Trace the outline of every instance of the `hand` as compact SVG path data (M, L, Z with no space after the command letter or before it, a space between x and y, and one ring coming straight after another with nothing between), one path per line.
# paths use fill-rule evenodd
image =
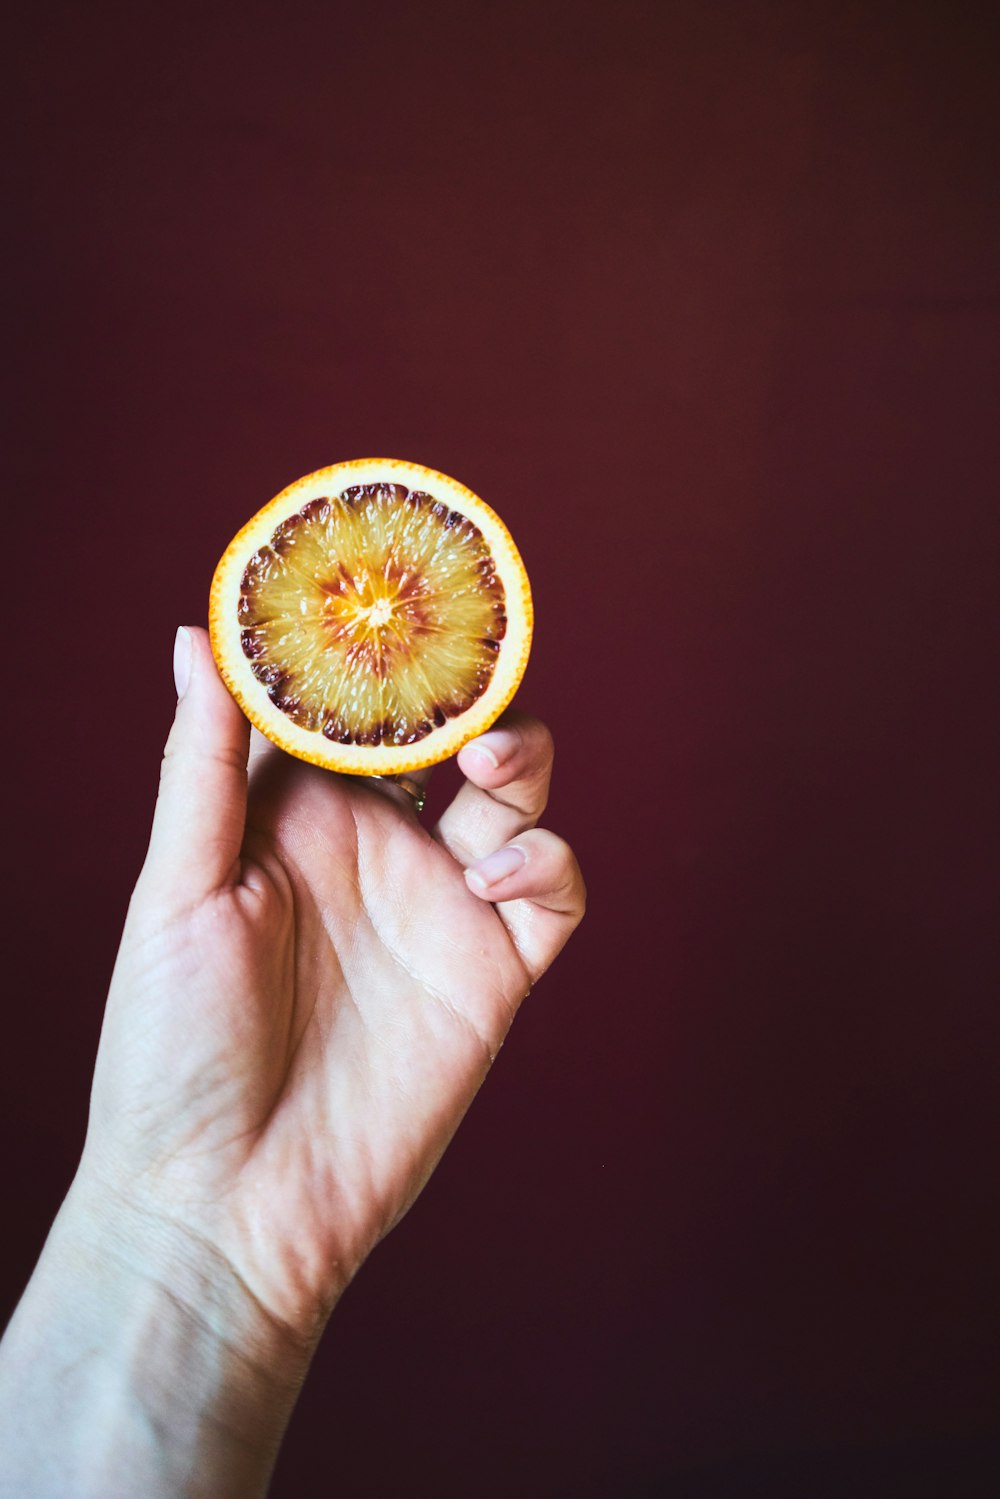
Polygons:
M0 1495L18 1499L119 1499L224 1499L261 1494L315 1343L336 1299L373 1245L401 1216L433 1168L494 1058L520 1002L579 922L585 898L580 873L566 844L534 826L544 807L551 766L551 741L541 723L513 713L458 756L467 781L432 833L418 823L411 796L392 783L337 776L286 757L251 732L216 672L204 631L178 635L179 704L166 751L149 852L128 913L100 1042L87 1140L77 1177L3 1343L0 1359Z
M545 806L552 759L550 736L539 722L513 713L458 757L467 782L432 833L416 819L412 797L391 783L337 776L286 756L255 734L247 788L248 726L217 674L203 630L179 634L181 697L167 747L149 854L132 902L111 989L95 1078L90 1127L81 1172L93 1200L114 1199L141 1244L147 1223L206 1247L221 1258L268 1316L298 1339L312 1339L359 1264L419 1192L496 1056L519 1004L581 918L585 894L576 861L560 838L534 827Z

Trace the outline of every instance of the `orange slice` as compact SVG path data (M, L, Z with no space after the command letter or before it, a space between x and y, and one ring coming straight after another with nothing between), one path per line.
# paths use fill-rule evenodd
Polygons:
M293 755L341 773L387 776L440 762L487 729L509 702L525 672L534 621L530 589L522 560L504 524L482 500L454 479L417 464L384 458L337 463L292 483L258 512L230 543L213 575L209 619L213 653L228 688L250 721L272 741Z

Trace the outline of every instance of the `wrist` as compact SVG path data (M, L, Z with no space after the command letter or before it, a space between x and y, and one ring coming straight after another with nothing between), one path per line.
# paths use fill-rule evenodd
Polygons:
M6 1335L0 1365L0 1386L13 1439L14 1474L26 1499L70 1492L79 1495L213 1496L263 1494L281 1437L308 1366L312 1350L267 1314L221 1255L174 1225L152 1221L78 1179L59 1213L32 1281Z

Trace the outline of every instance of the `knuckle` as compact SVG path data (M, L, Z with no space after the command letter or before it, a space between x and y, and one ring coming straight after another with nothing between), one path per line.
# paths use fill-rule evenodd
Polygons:
M554 742L552 732L545 723L535 718L531 723L531 730L527 737L529 750L532 761L547 772L550 768L554 755Z
M545 860L550 872L551 891L569 899L581 917L586 904L586 887L579 864L570 845L556 834L545 832Z
M530 837L537 847L539 853L551 867L562 867L565 862L572 861L573 856L568 843L557 834L546 828L534 828L526 837Z
M529 847L529 858L548 879L551 888L568 889L579 877L579 869L574 854L568 843L557 834L546 829L536 828L522 836Z
M520 738L522 754L534 762L538 760L551 761L554 751L554 743L551 731L544 721L529 714L516 710L502 715L498 726L507 728L515 732Z
M186 767L205 770L220 769L245 775L247 768L245 755L240 748L229 746L200 747L175 742L169 737L161 759L160 774L161 780L180 772Z
M588 893L586 883L578 865L575 865L575 876L574 891L576 903L575 912L577 922L582 920L586 912L588 900Z

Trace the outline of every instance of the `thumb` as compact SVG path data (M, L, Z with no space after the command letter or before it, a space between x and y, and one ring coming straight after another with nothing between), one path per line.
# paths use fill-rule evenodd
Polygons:
M159 791L143 878L147 890L172 904L196 901L237 880L246 813L249 726L218 674L205 629L180 627L175 640L174 670L179 700L163 756Z

